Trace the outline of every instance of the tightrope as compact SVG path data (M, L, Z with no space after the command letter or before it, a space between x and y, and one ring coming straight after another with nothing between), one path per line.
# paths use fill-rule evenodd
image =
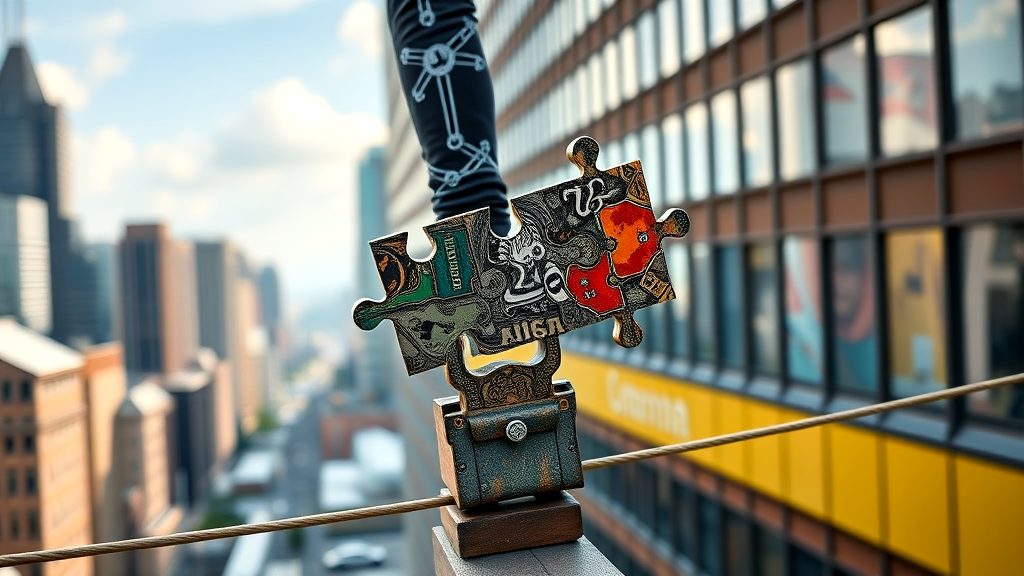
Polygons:
M300 528L427 510L455 504L454 497L447 495L439 495L434 497L349 510L325 513L257 523L185 532L162 536L156 536L0 556L0 567L6 567L170 546L277 531ZM840 422L1015 384L1024 384L1024 373L1004 377L813 417L676 444L657 447L583 461L583 470L588 471L668 455L693 451Z

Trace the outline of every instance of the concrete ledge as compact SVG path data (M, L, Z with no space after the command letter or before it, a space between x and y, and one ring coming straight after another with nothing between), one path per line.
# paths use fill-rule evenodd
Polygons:
M439 576L623 576L621 572L584 537L569 543L467 559L459 557L441 527L433 527L432 532L435 572Z

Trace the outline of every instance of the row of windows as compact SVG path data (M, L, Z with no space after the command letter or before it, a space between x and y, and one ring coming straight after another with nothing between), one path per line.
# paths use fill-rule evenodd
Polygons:
M599 500L607 509L615 511L617 520L639 528L643 540L655 543L655 548L669 552L673 562L681 567L683 573L699 573L711 576L783 576L822 575L825 571L827 560L788 542L785 536L772 527L755 522L695 490L666 471L650 463L629 465L599 469L588 475L585 496ZM626 574L645 574L649 572L593 523L585 523L585 535L615 564ZM618 454L618 448L581 430L577 434L583 459ZM833 565L831 575L848 574L841 568Z
M960 139L983 137L1024 126L1024 90L1018 3L995 0L965 0L949 3L949 25L941 34L933 31L932 7L927 5L880 23L871 30L872 51L867 38L859 33L824 50L816 66L807 58L798 59L691 105L662 123L665 166L678 166L679 179L668 180L669 187L684 199L701 200L713 193L723 194L807 176L819 167L861 162L873 155L894 156L931 149L942 139L938 116L934 38L945 39L950 49L948 99L954 112L952 137ZM501 132L500 161L505 171L514 169L540 152L564 140L656 82L659 76L655 29L675 20L661 12L674 4L666 0L657 9L646 12L571 73L559 85ZM869 129L869 107L877 106L875 137ZM873 62L875 94L869 93L868 62ZM662 154L644 150L644 162ZM998 13L1000 26L989 26L988 21ZM661 67L661 73L674 73L678 66ZM820 108L821 123L815 122L816 105ZM676 60L667 58L663 44L661 62Z
M37 473L35 467L25 468L23 483L19 481L19 472L15 469L8 469L6 473L6 496L11 497L18 495L23 490L25 495L33 495L37 494L38 487L37 478Z
M9 435L5 435L3 440L4 454L11 455L16 453L18 444L16 436ZM35 453L35 436L31 434L27 434L22 437L21 447L24 453L29 454Z
M669 244L665 252L676 293L675 302L639 311L638 318L648 335L640 349L700 365L712 365L753 378L766 377L880 400L922 393L1024 371L1024 222L971 225L951 232L952 241L947 244L938 228L906 229L885 233L876 252L866 234L841 235L820 241L811 236L789 235L780 241L745 244ZM1024 387L1006 387L973 395L967 403L970 414L1004 422L1024 423ZM607 342L607 327L599 324L574 333L571 338ZM962 335L958 363L949 363L947 351L950 331L956 328ZM949 366L962 365L962 374L948 375Z
M5 380L0 383L0 402L6 403L10 403L19 400L22 402L31 402L33 398L33 386L31 381L27 380L22 380L18 391L19 393L17 400L15 396L15 383Z
M21 512L17 510L12 510L7 513L7 521L5 527L4 519L0 516L0 541L15 541L25 538L35 540L40 537L40 528L38 512L34 509L25 511L23 517ZM24 519L25 530L23 532L23 520ZM3 531L6 526L6 532Z

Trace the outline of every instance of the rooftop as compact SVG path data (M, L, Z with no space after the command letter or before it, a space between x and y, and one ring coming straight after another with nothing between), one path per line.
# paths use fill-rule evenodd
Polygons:
M36 377L72 370L83 367L83 356L74 350L19 324L13 318L0 318L0 360Z

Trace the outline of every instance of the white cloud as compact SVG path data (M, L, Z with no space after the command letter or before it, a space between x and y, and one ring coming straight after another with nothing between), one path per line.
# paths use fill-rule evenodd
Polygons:
M210 143L201 135L194 133L188 133L180 136L172 141L154 143L147 147L144 154L144 160L147 168L155 177L169 183L184 184L195 182L199 177L204 169L210 153Z
M121 10L113 10L91 19L82 24L81 30L83 34L90 37L107 38L119 35L123 33L127 27L127 17Z
M95 83L101 83L124 72L131 64L133 59L131 54L120 49L111 43L103 43L94 50L90 57L88 66L90 79Z
M996 0L998 1L985 4L977 8L972 20L965 22L958 22L954 33L957 43L969 43L981 40L990 40L994 38L1005 38L1009 25L1017 25L1019 17L1017 13L1017 0Z
M45 97L50 103L61 104L72 110L80 109L87 104L90 90L71 69L52 61L43 61L36 66L36 71Z
M377 5L369 0L355 0L344 13L337 27L337 32L339 39L342 43L354 45L366 55L375 58L381 57L383 53L384 30L383 15Z
M124 177L134 166L138 153L135 145L129 136L115 126L105 126L94 133L83 137L73 138L73 150L72 165L75 182L75 190L84 199L109 197L118 191Z

